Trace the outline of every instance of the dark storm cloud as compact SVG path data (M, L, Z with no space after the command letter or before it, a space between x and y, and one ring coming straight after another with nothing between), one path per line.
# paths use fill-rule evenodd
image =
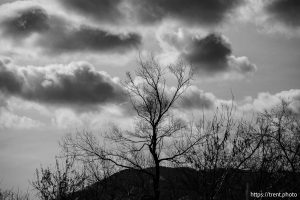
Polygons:
M120 9L118 7L120 3L123 0L61 0L63 1L59 1L69 10L74 10L84 15L90 16L97 19L96 20L113 22L121 18L122 16Z
M1 62L0 69L0 91L8 95L17 96L29 100L53 104L93 105L109 103L118 103L122 102L126 99L123 88L120 85L113 81L111 77L105 74L96 71L90 64L84 63L72 63L66 66L29 67L16 67L10 64L7 65Z
M184 58L189 62L190 62L195 70L201 69L208 72L212 72L225 71L228 66L227 60L229 55L230 56L232 52L230 44L219 34L212 33L205 37L200 39L196 38L193 39L192 42L186 50L186 53L183 54Z
M233 71L238 73L243 74L251 73L256 71L256 66L249 61L247 57L235 57L232 53L232 49L230 43L226 40L224 36L216 33L212 33L203 38L194 38L187 42L188 44L184 51L181 54L184 60L190 63L194 72L199 73L203 72L211 74L223 72L231 72Z
M293 27L300 27L300 1L298 0L274 0L265 6L267 13L271 15L271 19L285 24L286 25Z
M32 7L22 10L14 11L11 17L1 20L0 25L3 30L2 32L4 36L14 41L21 41L29 36L33 33L37 33L37 35L32 42L37 46L49 53L58 53L80 51L95 51L118 52L123 52L130 49L136 48L141 42L141 36L136 33L126 33L122 34L114 33L92 26L76 24L56 15L49 15L44 9L37 7Z
M42 32L48 29L49 27L49 19L48 15L45 10L39 7L33 7L22 10L19 10L15 15L15 16L5 19L2 21L1 26L3 28L5 36L16 37L25 37L32 33L38 32Z
M144 22L153 23L161 20L167 17L174 18L185 21L187 23L207 25L214 25L219 23L223 21L227 16L230 13L244 1L242 0L184 0L186 1L180 0L132 0L133 5L137 10L139 18Z
M91 51L108 51L123 52L129 49L136 48L141 42L141 36L135 33L121 34L114 34L100 29L87 26L82 26L78 28L69 28L65 26L61 27L52 27L54 29L43 35L37 43L39 46L46 47L50 52L55 53L90 50Z
M12 69L9 69L5 66L8 64L4 59L0 59L0 88L1 92L6 93L10 93L15 94L20 92L22 87L23 79L23 78L15 74L17 73L16 71Z
M176 19L191 24L211 25L215 25L225 20L229 14L230 14L240 5L244 3L244 0L167 0L61 0L60 3L69 11L74 11L81 14L81 15L91 17L99 21L112 22L120 22L125 19L129 20L138 21L142 23L153 23L158 22L166 18Z

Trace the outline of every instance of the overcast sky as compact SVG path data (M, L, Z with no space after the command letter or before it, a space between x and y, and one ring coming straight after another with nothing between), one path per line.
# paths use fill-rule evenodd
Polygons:
M0 0L0 186L25 189L29 186L28 181L33 178L36 167L53 163L54 157L58 152L58 142L64 134L85 128L96 131L101 131L110 124L116 122L125 129L133 117L128 110L128 102L122 85L127 71L134 71L140 53L143 58L152 53L162 66L181 60L189 64L195 73L192 85L187 91L179 106L179 113L187 116L204 109L208 112L223 104L230 102L233 92L235 102L240 112L259 112L279 103L281 98L291 101L291 109L300 114L300 0L294 0L178 0L22 0Z

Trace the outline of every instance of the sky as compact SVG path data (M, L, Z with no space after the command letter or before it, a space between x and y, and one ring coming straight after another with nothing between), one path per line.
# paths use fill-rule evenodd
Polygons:
M233 100L239 113L259 112L279 104L282 98L290 103L290 108L296 113L300 113L300 0L294 0L174 0L18 0L0 0L0 186L6 188L30 189L29 181L33 179L36 168L54 163L55 156L59 153L58 143L65 134L87 129L96 132L103 132L110 125L115 123L124 128L129 128L134 120L134 114L128 110L128 99L123 85L126 72L133 72L138 66L139 57L146 59L152 54L161 66L172 65L179 60L188 64L195 74L192 83L179 103L177 112L186 117L204 111L209 112ZM172 88L172 81L168 87Z

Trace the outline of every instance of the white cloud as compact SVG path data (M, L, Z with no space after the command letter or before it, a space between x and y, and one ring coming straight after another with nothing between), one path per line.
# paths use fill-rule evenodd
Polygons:
M183 94L181 99L179 99L178 105L184 109L214 109L216 105L217 101L217 99L214 94L205 92L195 86L190 86Z
M279 105L282 101L283 100L289 103L290 103L290 108L296 113L300 113L300 90L298 89L290 89L292 90L282 91L275 94L271 94L268 92L262 92L258 94L256 98L253 99L248 97L244 104L243 104L238 107L242 110L247 111L254 111L261 112L265 110L267 110Z
M60 129L69 130L81 130L85 129L90 130L97 132L99 131L103 133L109 128L111 124L115 124L122 128L128 129L132 129L133 124L134 120L134 116L127 115L126 111L122 108L118 106L111 105L107 106L101 108L101 111L87 112L81 113L77 113L70 109L65 108L57 109L54 113L51 121L54 126Z
M30 129L40 127L44 125L40 122L30 118L26 116L20 116L13 113L8 110L4 109L0 109L0 129Z
M44 123L38 120L37 120L25 115L24 112L20 112L20 110L24 111L28 111L34 107L40 109L40 106L29 106L28 104L21 100L8 98L8 97L4 95L0 92L0 129L30 129L40 127L44 125Z

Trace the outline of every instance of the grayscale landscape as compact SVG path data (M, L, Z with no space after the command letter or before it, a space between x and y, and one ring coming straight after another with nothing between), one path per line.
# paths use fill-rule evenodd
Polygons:
M72 0L0 0L0 200L207 200L298 199L300 194L300 1L292 0Z

